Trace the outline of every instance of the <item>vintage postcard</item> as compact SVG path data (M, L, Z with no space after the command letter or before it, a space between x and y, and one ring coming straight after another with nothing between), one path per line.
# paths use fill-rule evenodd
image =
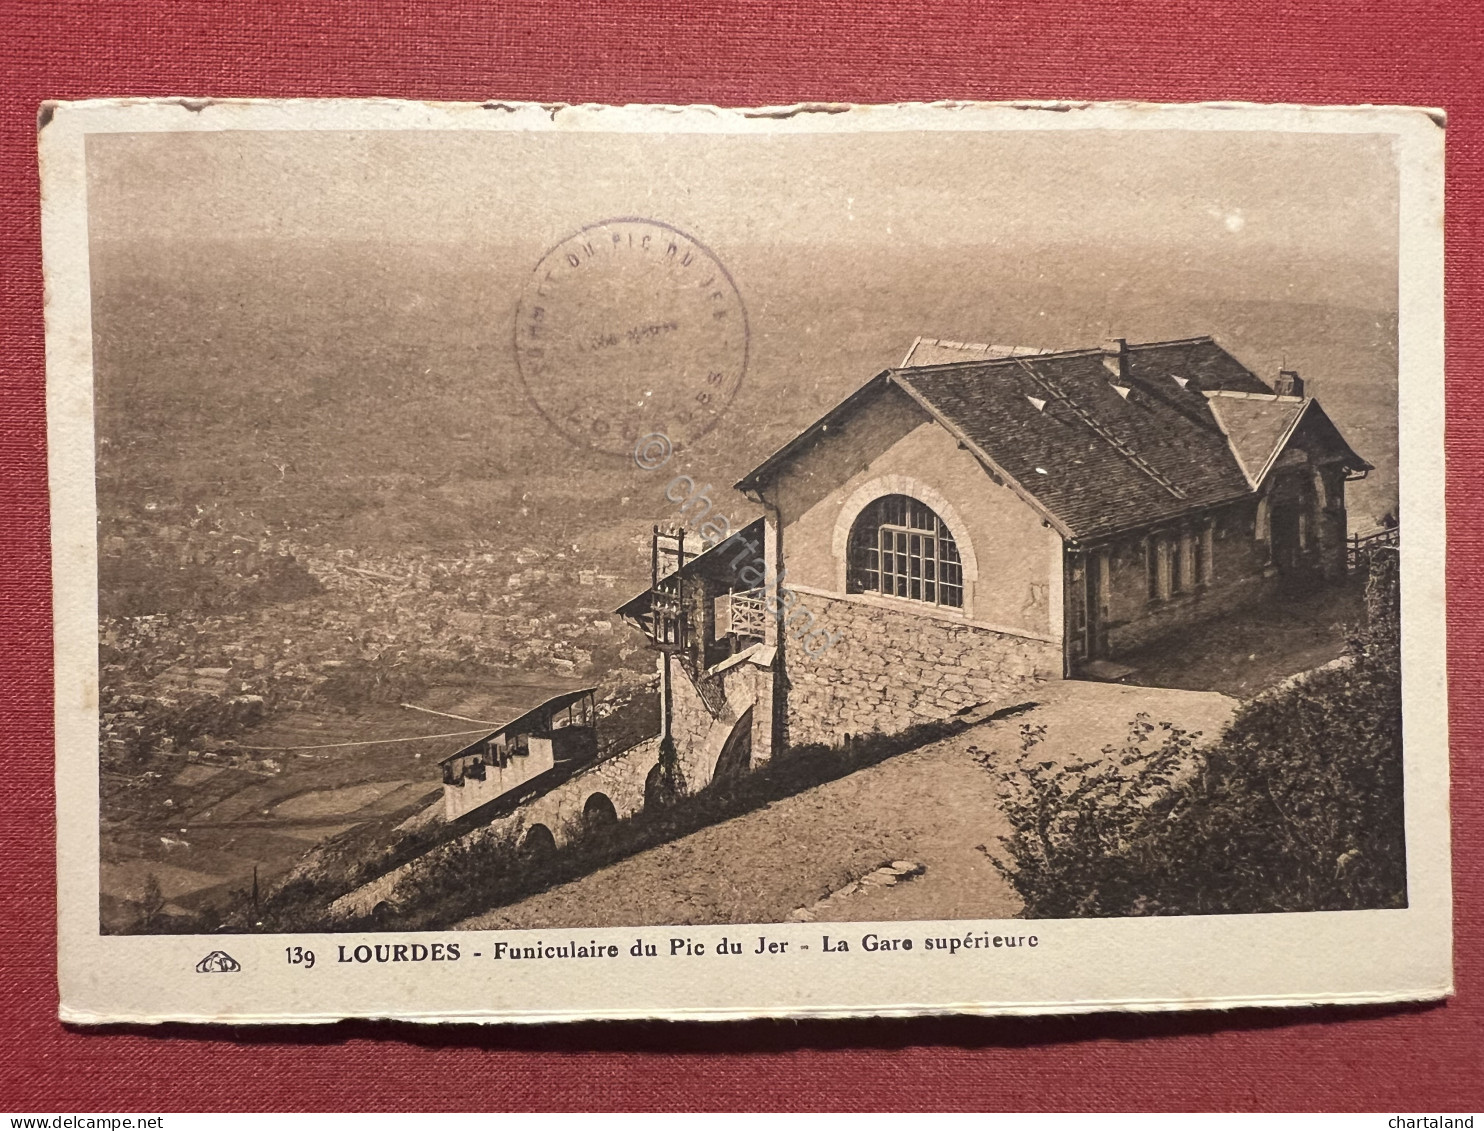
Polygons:
M1441 112L1397 108L976 104L760 109L174 99L47 104L40 114L55 587L61 1015L71 1022L577 1019L1065 1012L1420 1000L1451 993L1444 589Z

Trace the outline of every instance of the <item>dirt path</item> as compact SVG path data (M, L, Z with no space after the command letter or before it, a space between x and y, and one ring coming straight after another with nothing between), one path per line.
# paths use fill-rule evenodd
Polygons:
M1220 694L1069 681L1045 685L1035 710L981 726L635 856L576 881L463 921L462 929L503 929L786 921L889 863L921 865L920 875L874 879L854 891L834 897L813 916L822 922L1001 918L1018 914L1016 895L977 845L994 845L1008 829L1000 810L993 777L974 762L973 748L1014 756L1022 723L1045 725L1047 738L1038 749L1049 759L1094 757L1105 744L1121 742L1138 711L1214 738L1228 722L1237 702Z
M1232 614L1189 627L1178 636L1120 656L1118 662L1135 670L1125 682L1146 686L1214 690L1246 699L1298 672L1311 670L1344 655L1348 630L1364 621L1363 580L1354 578L1316 592L1281 594Z

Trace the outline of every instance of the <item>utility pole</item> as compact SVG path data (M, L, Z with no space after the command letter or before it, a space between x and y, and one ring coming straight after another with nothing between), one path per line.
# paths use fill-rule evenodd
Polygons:
M652 637L653 642L660 650L662 655L661 674L661 702L662 720L661 743L671 739L672 729L670 650L665 646L670 629L664 606L665 598L659 587L659 555L660 527L656 524L652 528L651 559L651 587L650 594Z
M685 564L685 533L683 529L674 534L662 533L657 524L652 531L650 608L650 639L661 652L661 731L659 749L659 764L665 786L661 794L670 800L682 790L673 736L673 653L687 646L687 619L682 571ZM674 540L675 570L662 578L660 571L660 539ZM666 545L667 566L670 549Z

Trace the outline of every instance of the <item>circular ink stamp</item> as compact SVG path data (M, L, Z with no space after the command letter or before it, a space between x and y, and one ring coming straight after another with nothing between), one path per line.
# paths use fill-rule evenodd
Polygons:
M538 263L521 297L514 327L515 356L525 388L536 410L572 444L628 456L640 437L660 432L679 448L714 429L739 389L748 364L749 330L745 307L730 274L710 250L683 231L657 220L618 217L584 227L549 250Z

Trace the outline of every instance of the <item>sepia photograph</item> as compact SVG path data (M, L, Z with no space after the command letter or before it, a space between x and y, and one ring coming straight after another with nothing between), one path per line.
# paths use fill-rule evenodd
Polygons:
M63 756L95 760L97 937L183 936L200 973L239 973L241 936L275 936L290 966L513 958L728 954L992 952L1045 948L1049 923L1408 911L1416 888L1416 764L1446 793L1446 745L1403 743L1403 610L1414 519L1440 548L1441 481L1423 515L1402 514L1406 186L1396 124L1351 115L1202 125L1113 115L1081 126L1032 107L975 124L952 107L653 113L484 105L441 128L391 120L334 127L159 104L142 128L83 130L76 173L85 224L84 354L96 540L86 551L96 596L96 749ZM1425 399L1442 378L1420 365L1410 386ZM1441 666L1442 634L1418 642ZM1442 132L1415 111L1406 128Z

